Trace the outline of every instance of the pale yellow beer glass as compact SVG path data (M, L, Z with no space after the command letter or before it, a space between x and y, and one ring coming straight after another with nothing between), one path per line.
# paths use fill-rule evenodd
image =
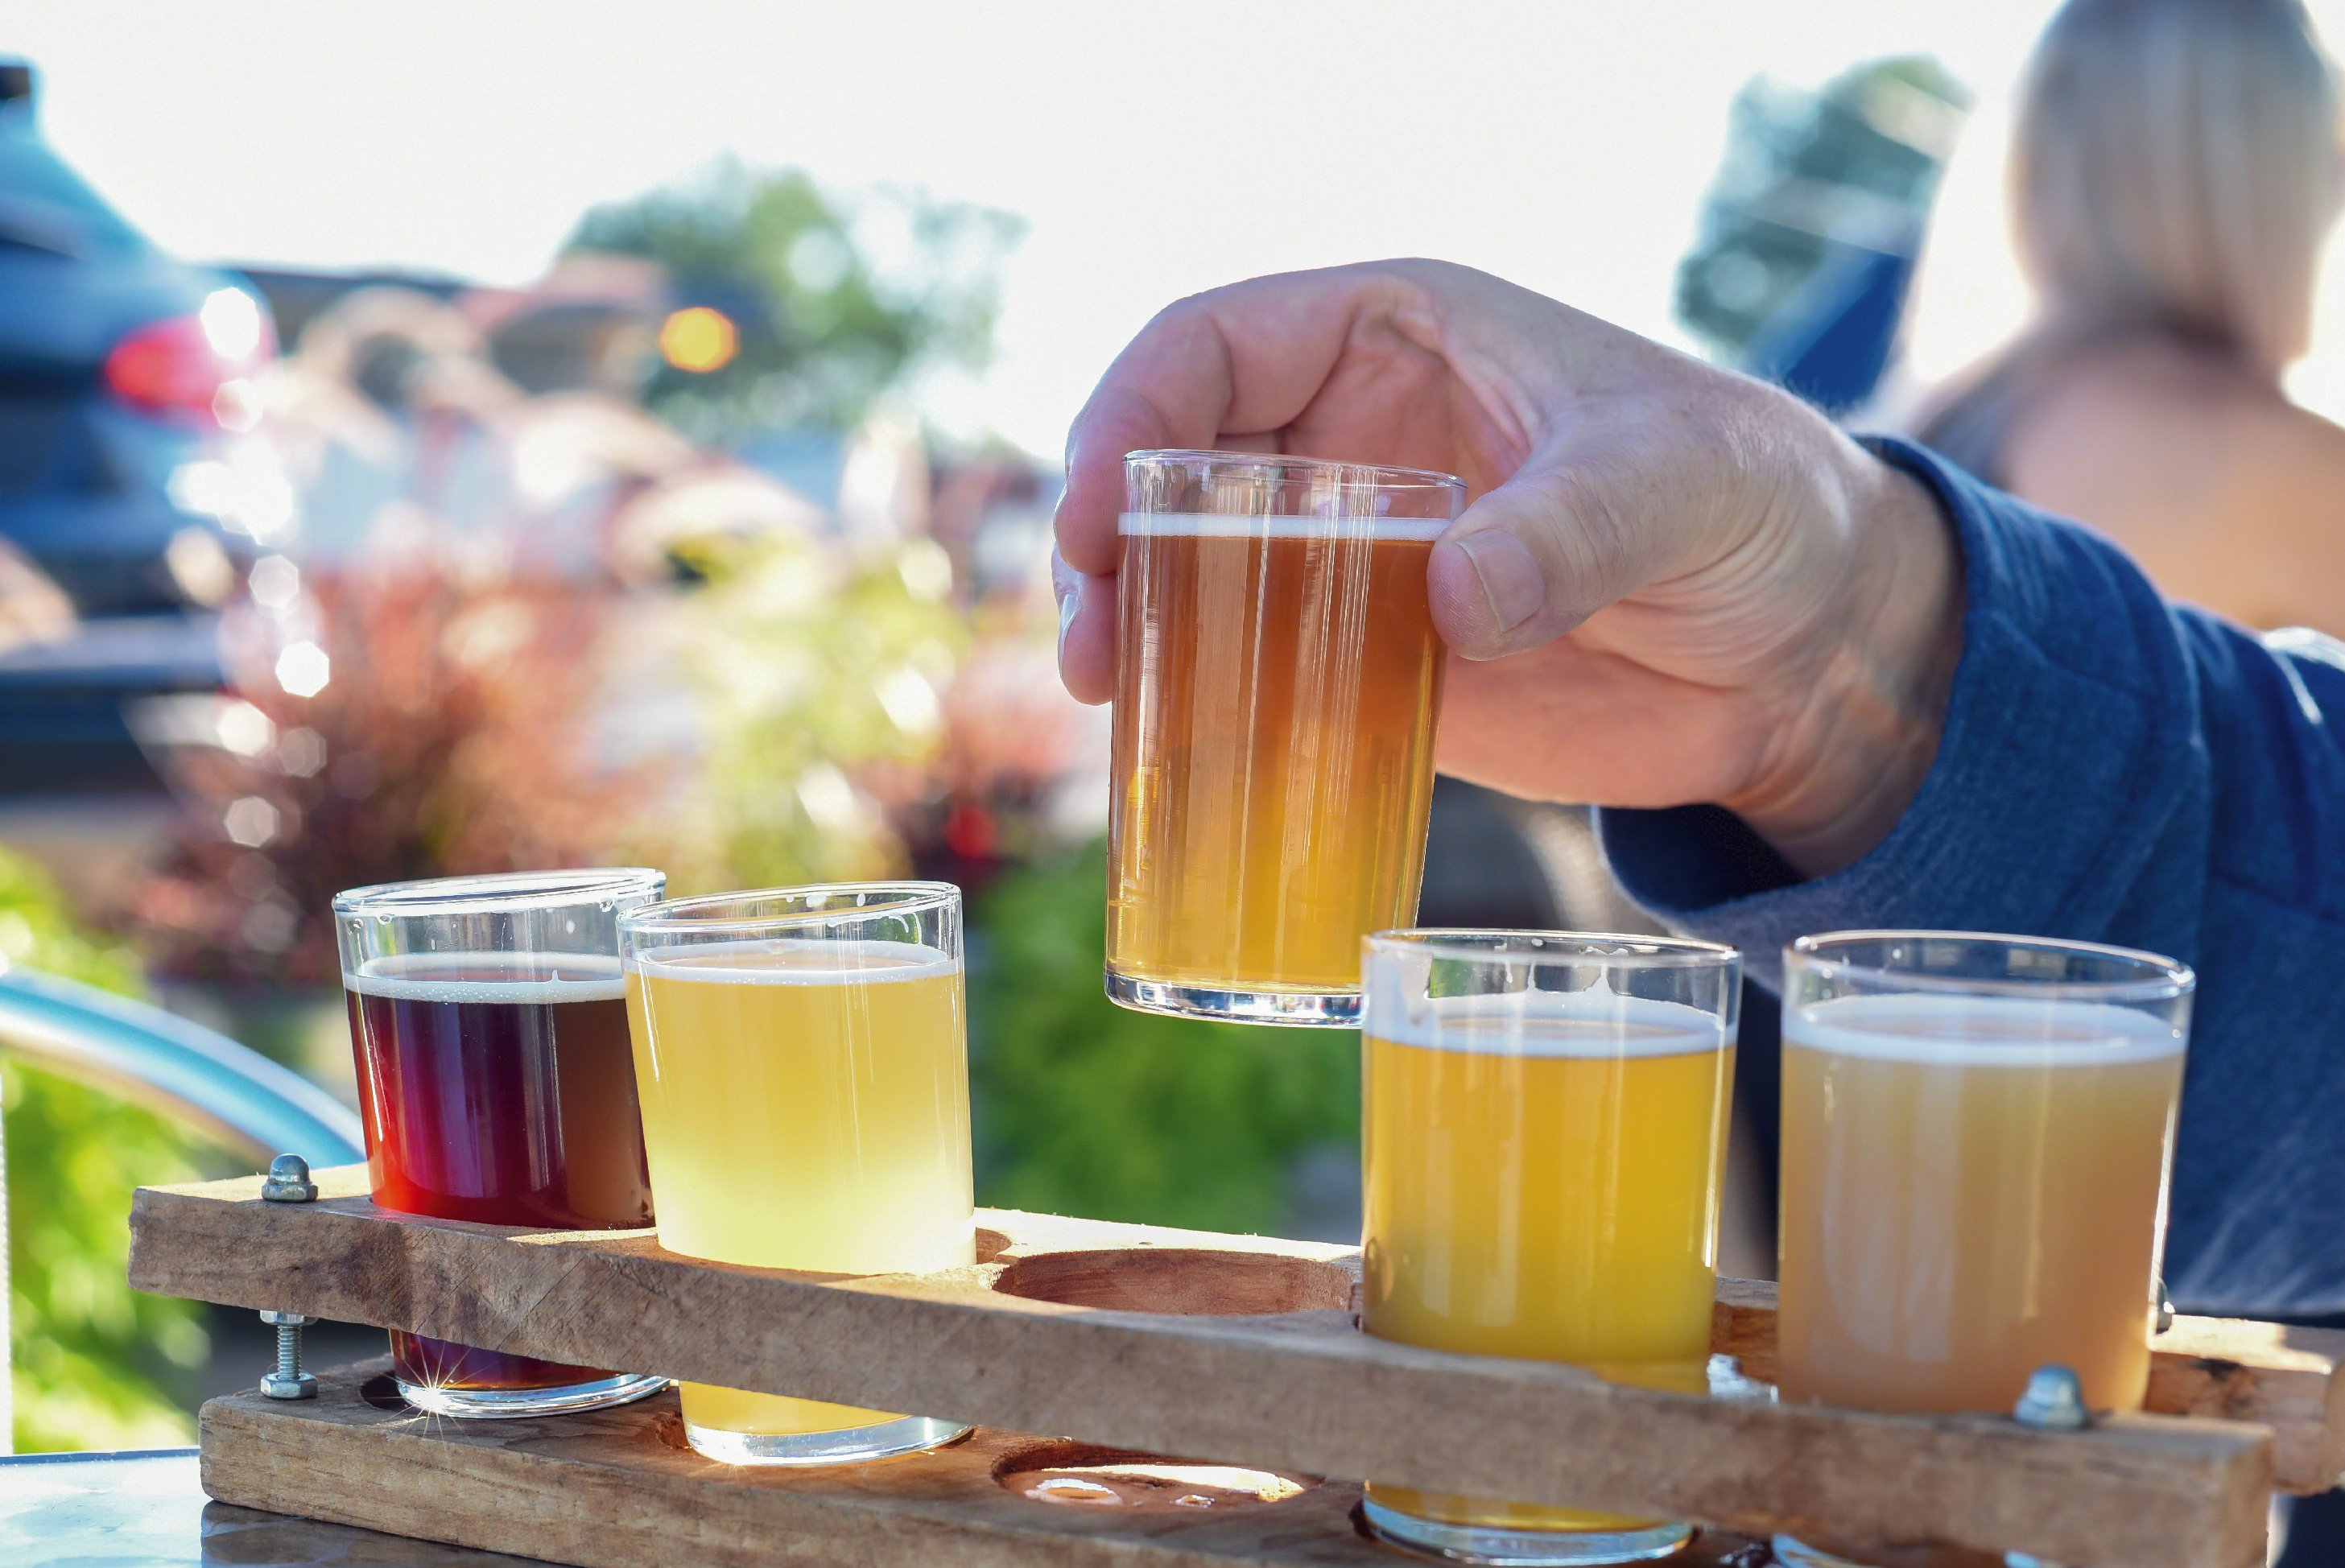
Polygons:
M1786 949L1782 1066L1779 1384L1783 1400L1899 1412L2011 1412L2038 1367L2061 1366L2076 1374L2086 1407L2097 1412L2137 1411L2147 1381L2168 1177L2194 982L2190 970L2159 956L2078 943L1957 933L1857 932L1803 937ZM1777 1553L1798 1565L1846 1563L1815 1544L1778 1539Z
M1722 1171L1728 1138L1741 965L1734 949L1700 942L1563 933L1416 931L1379 934L1366 941L1364 1106L1364 1327L1379 1336L1436 1350L1571 1362L1619 1381L1694 1393L1706 1392ZM1690 1528L1670 1522L1371 1482L1363 1509L1370 1528L1395 1543L1451 1560L1530 1564L1619 1563L1670 1554L1687 1542Z
M1354 1027L1359 1009L1358 943L1369 931L1409 925L1416 911L1433 782L1433 742L1445 658L1427 608L1426 571L1434 541L1465 504L1464 481L1442 473L1236 452L1143 451L1129 456L1119 579L1119 683L1114 710L1105 985L1114 1001L1145 1010L1249 1022Z
M933 1271L976 1260L959 889L941 883L842 885L719 895L652 905L622 917L620 936L649 1168L662 1246L674 1252L732 1264L854 1275ZM680 1394L687 1440L703 1454L735 1464L804 1465L860 1462L935 1446L967 1430L955 1422L686 1382Z

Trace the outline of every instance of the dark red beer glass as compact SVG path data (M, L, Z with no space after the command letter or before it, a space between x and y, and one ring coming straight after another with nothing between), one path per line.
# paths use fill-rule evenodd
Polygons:
M661 897L665 877L655 870L623 869L503 875L389 885L344 892L334 903L374 1199L388 1209L438 1218L548 1229L640 1228L654 1220L615 931L619 913ZM437 1414L469 1417L524 1416L600 1408L643 1397L665 1385L664 1378L567 1365L391 1331L396 1381L411 1404Z

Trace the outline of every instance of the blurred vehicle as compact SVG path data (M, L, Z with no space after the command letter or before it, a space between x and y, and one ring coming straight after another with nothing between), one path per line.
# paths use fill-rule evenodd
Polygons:
M255 298L223 277L170 259L138 234L46 145L36 125L30 66L0 61L0 531L55 581L83 616L180 611L223 598L242 539L229 526L221 475L241 454L235 434L257 423L260 409L251 375L274 354L273 334Z
M0 654L0 795L153 785L122 715L125 704L158 692L218 687L221 679L211 612L239 589L259 537L291 523L290 496L266 447L245 437L261 416L254 375L274 356L274 332L256 298L228 278L168 258L135 229L48 147L36 125L33 68L22 61L0 60L0 538L64 596L72 621Z

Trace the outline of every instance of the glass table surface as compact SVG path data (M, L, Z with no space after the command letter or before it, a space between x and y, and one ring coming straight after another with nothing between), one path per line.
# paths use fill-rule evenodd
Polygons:
M0 1563L11 1568L178 1568L182 1565L235 1565L239 1568L321 1568L327 1564L371 1568L530 1568L530 1561L212 1502L200 1489L196 1449L177 1450L23 1456L0 1460Z

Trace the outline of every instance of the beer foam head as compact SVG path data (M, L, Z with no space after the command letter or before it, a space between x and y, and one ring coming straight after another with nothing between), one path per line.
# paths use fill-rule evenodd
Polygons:
M424 953L381 956L367 960L357 972L344 971L344 986L352 992L410 1000L448 1003L537 1004L621 999L625 993L619 960L614 956L531 953Z
M1122 536L1265 540L1347 540L1365 538L1377 541L1431 542L1448 527L1447 520L1357 516L1291 516L1200 513L1124 513L1121 514L1119 531Z
M863 985L933 978L959 974L960 962L939 949L919 944L863 939L746 938L719 942L676 945L634 953L627 965L650 978L702 983L820 986Z
M1401 996L1396 987L1383 987L1368 996L1362 1027L1367 1037L1421 1048L1524 1057L1602 1058L1674 1056L1719 1051L1733 1042L1731 1033L1718 1017L1689 1005L1624 996L1599 986L1574 992L1529 990L1430 998Z
M2137 1009L2083 1000L1915 993L1848 996L1811 1004L1787 1013L1783 1022L1784 1043L1832 1054L1967 1067L2109 1065L2178 1054L2186 1047L2184 1032L2165 1019Z

